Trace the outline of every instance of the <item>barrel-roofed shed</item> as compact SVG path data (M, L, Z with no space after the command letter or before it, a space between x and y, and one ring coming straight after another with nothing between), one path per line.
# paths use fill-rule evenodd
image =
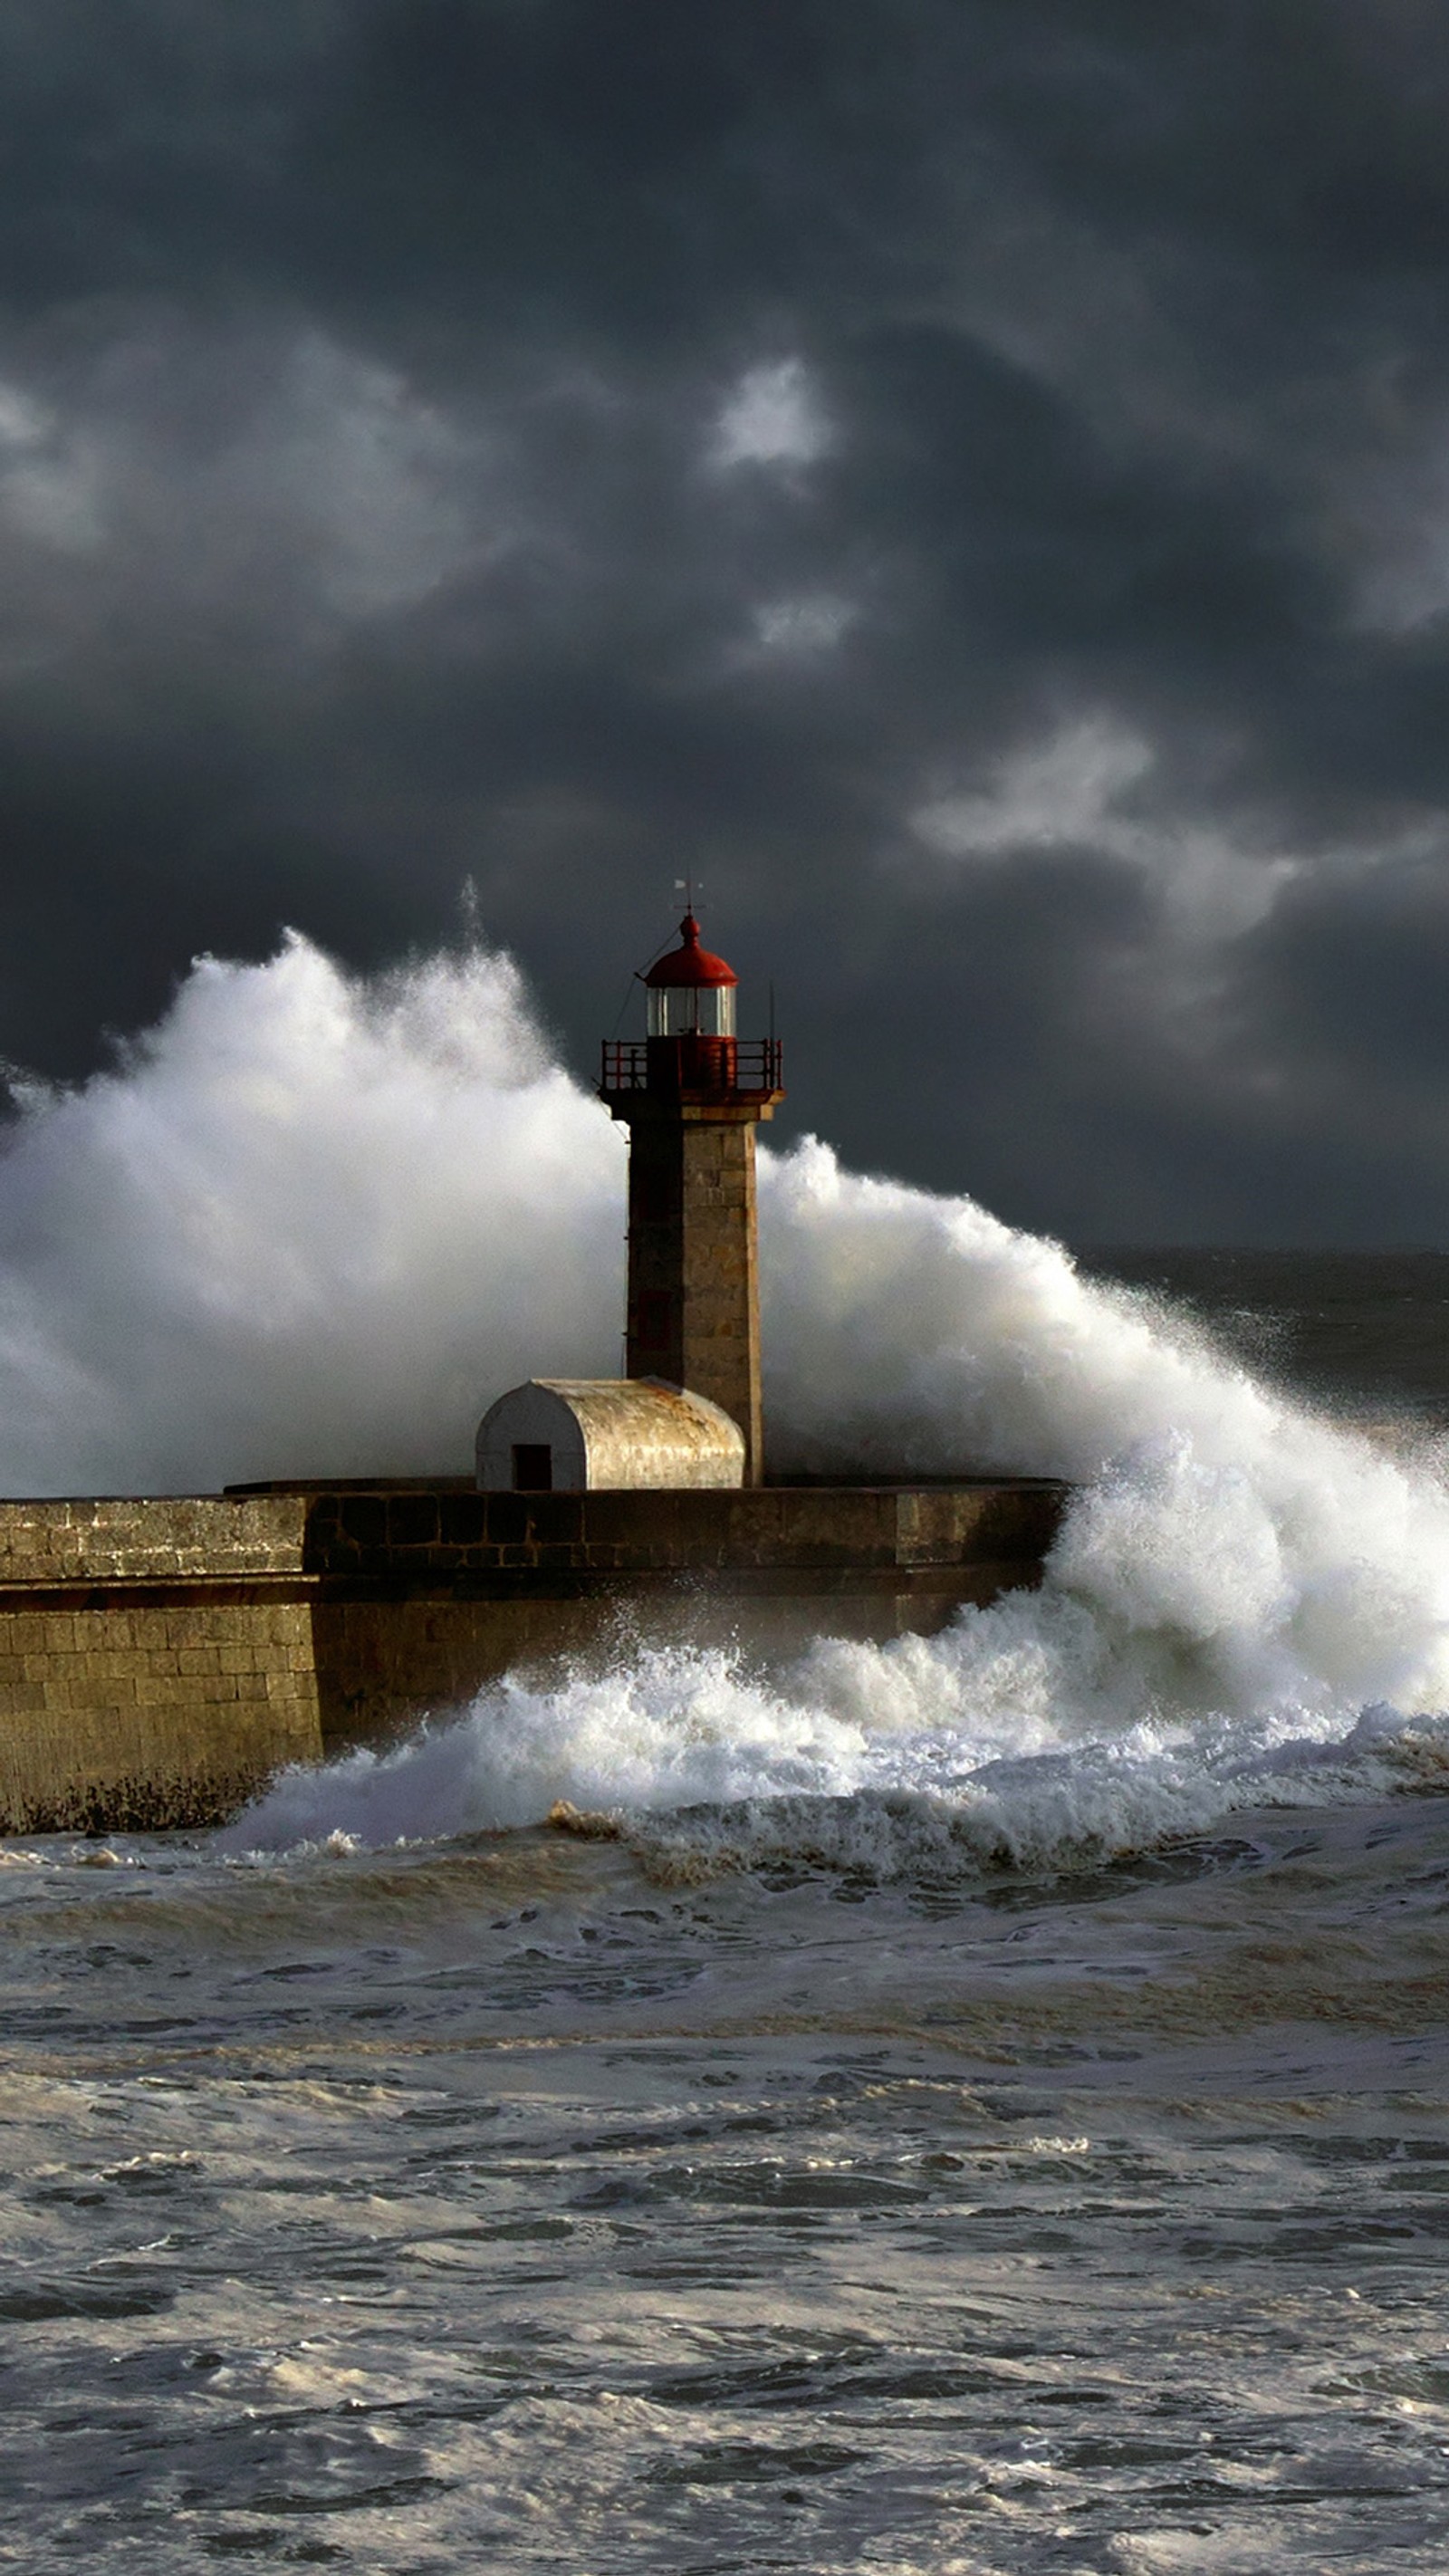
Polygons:
M616 1380L531 1380L501 1396L484 1416L477 1433L477 1483L483 1490L564 1490L740 1487L744 1480L745 1446L741 1429L721 1407L692 1392L648 1378Z

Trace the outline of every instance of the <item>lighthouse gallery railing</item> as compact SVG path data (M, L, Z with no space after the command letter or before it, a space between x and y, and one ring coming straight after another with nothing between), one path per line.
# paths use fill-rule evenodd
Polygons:
M754 1097L771 1095L782 1090L783 1042L777 1039L724 1039L708 1037L683 1037L603 1042L601 1092L640 1091L661 1087L660 1075L677 1066L676 1079L681 1088L728 1097ZM651 1057L655 1066L651 1083Z

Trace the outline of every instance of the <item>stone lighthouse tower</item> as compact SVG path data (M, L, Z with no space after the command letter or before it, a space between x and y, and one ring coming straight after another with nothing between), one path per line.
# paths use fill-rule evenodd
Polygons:
M745 1437L745 1482L762 1482L763 1454L756 1221L755 1126L782 1100L780 1045L773 1039L738 1039L735 1022L737 978L725 960L703 948L692 909L680 924L681 944L647 972L647 1039L605 1043L600 1098L630 1130L626 1368L629 1378L655 1377L709 1399L735 1420Z

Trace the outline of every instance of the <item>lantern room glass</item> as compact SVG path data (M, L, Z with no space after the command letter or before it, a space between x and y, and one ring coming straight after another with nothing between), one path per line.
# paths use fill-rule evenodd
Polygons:
M651 986L648 991L648 1034L652 1037L692 1035L731 1037L735 1034L735 990L732 986L689 985Z

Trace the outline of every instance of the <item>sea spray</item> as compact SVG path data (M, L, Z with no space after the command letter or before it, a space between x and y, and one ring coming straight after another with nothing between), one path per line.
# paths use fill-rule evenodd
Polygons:
M208 1489L253 1476L466 1472L476 1420L492 1396L531 1373L608 1374L617 1369L623 1301L624 1138L589 1092L552 1059L513 961L479 949L437 955L375 979L354 978L295 936L262 966L199 960L161 1023L122 1049L116 1068L73 1090L24 1086L0 1159L0 1488L15 1493ZM761 1232L770 1453L775 1468L1013 1469L1089 1476L1135 1440L1172 1426L1223 1433L1228 1455L1276 1424L1275 1409L1179 1320L1167 1322L1141 1297L1086 1282L1060 1247L1012 1230L972 1203L846 1172L827 1146L810 1139L791 1154L761 1157Z
M608 1673L534 1687L511 1675L456 1720L425 1724L405 1743L287 1772L216 1840L223 1851L382 1847L537 1826L626 1841L654 1877L692 1879L743 1866L829 1867L876 1878L970 1879L1004 1866L1050 1873L1114 1859L1213 1830L1253 1808L1349 1804L1449 1784L1449 1720L1372 1707L1348 1722L1298 1710L1237 1717L1143 1718L1109 1735L1084 1733L1068 1702L1053 1722L1026 1700L1014 1713L1002 1691L993 1718L974 1720L959 1700L960 1641L991 1625L994 1613L968 1612L943 1641L905 1640L879 1649L824 1644L773 1686L719 1650L643 1649ZM909 1695L922 1706L931 1669L940 1683L930 1725L906 1725L890 1683L910 1663ZM864 1722L822 1704L834 1673L858 1700L874 1675L882 1685Z
M126 1048L116 1068L74 1091L25 1090L0 1158L0 1489L13 1493L195 1490L265 1475L459 1472L470 1464L475 1421L495 1392L552 1363L586 1375L616 1369L622 1290L623 1141L600 1108L550 1059L511 961L479 951L441 955L371 981L349 978L305 940L293 938L264 966L198 962L162 1023Z
M610 1675L503 1685L449 1731L446 1712L407 1750L284 1785L254 1830L414 1835L535 1823L557 1799L639 1813L783 1798L924 1797L972 1807L987 1763L1111 1759L1116 1780L1158 1779L1221 1726L1251 1771L1253 1748L1349 1741L1365 1707L1431 1712L1449 1703L1449 1497L1428 1467L1400 1461L1263 1384L1160 1304L1084 1278L1062 1248L1009 1229L973 1203L853 1174L814 1140L761 1162L761 1223L771 1456L778 1467L1047 1472L1080 1484L1039 1591L962 1614L940 1638L875 1649L823 1639L794 1671L767 1681L739 1660L623 1652ZM617 1364L624 1148L598 1104L550 1056L512 961L481 951L437 957L368 983L295 938L262 967L199 963L164 1021L83 1089L26 1096L0 1163L0 1475L12 1491L210 1487L252 1474L457 1471L487 1398L531 1372L606 1373ZM1192 1781L1162 1796L1163 1829L1207 1811Z

